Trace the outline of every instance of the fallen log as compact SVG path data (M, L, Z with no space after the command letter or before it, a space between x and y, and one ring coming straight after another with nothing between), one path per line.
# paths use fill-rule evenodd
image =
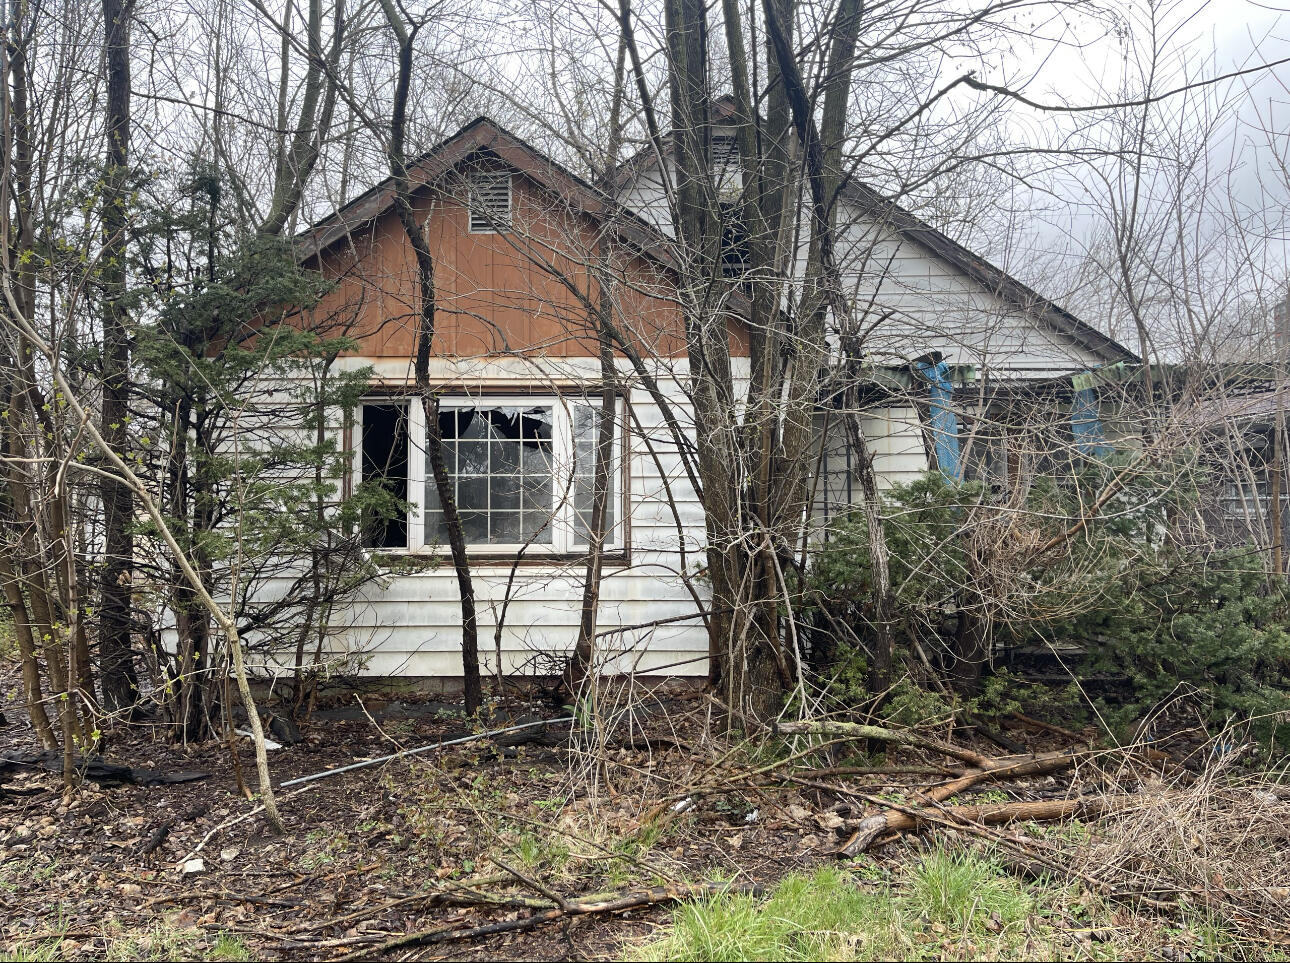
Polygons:
M1006 757L995 760L986 760L986 766L972 770L923 794L926 800L933 803L941 803L986 780L1006 778L1019 778L1049 774L1071 768L1081 758L1082 753L1066 751L1026 757ZM892 809L866 818L862 821L853 834L837 851L839 855L853 855L869 848L877 837L886 832L884 820L891 814L899 815L903 810Z
M1011 717L1024 724L1036 729L1049 732L1077 742L1089 742L1088 737L1072 730L1058 725L1034 718L1019 711L1011 712Z
M923 809L889 810L865 819L852 837L835 852L837 856L851 857L867 850L880 837L886 834L912 831L930 823L972 823L989 826L1019 821L1049 821L1068 818L1104 815L1128 804L1132 797L1123 796L1102 797L965 805Z
M464 940L504 933L530 930L565 917L617 913L659 904L725 894L763 895L762 885L718 882L691 883L671 884L620 893L566 900L560 905L512 920L503 920L466 927L454 924L394 938L380 944L365 947L340 957L338 961L355 961L385 954L393 950Z
M933 789L926 794L932 801L941 802L986 780L1022 778L1050 774L1072 768L1085 754L1081 752L1064 751L1024 757L1005 757L990 761L987 766L969 771L958 777Z

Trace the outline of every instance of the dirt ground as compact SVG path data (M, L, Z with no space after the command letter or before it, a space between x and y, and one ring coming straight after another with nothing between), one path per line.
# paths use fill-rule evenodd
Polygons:
M591 748L570 742L568 723L482 740L350 771L277 792L288 831L276 835L238 786L237 767L254 788L251 746L242 738L236 765L227 744L177 746L148 726L118 727L108 734L108 759L165 774L197 770L207 774L188 783L149 785L87 781L65 795L60 774L38 766L11 767L0 786L0 960L106 959L301 960L382 959L613 959L637 951L673 917L664 902L615 913L571 915L534 928L461 937L471 927L514 927L571 900L711 881L768 892L783 877L839 865L834 850L867 812L946 779L949 760L928 752L837 753L824 769L818 753L795 762L791 742L731 742L716 733L712 702L695 689L653 694L615 712L609 744ZM1221 809L1196 803L1217 798L1218 783L1163 794L1161 774L1093 760L1059 777L993 781L969 801L1045 800L1104 793L1180 800L1157 812L1146 807L1103 840L1079 824L1009 827L1004 852L1081 852L1068 877L1034 884L1011 943L980 951L995 926L988 917L975 937L952 940L925 910L910 910L907 958L1207 959L1216 945L1237 947L1234 958L1286 958L1268 919L1290 917L1290 897L1265 884L1249 918L1263 943L1206 937L1193 910L1211 884L1225 900L1254 852L1260 880L1279 881L1290 794L1238 787ZM468 724L448 702L367 698L361 706L352 696L323 708L303 730L303 741L269 753L275 783L504 725L559 715L550 705L512 697L490 705L491 722ZM855 885L911 886L907 871L929 844L910 835L846 864ZM0 755L31 754L38 749L20 704L20 680L5 676ZM1104 864L1162 909L1143 914L1077 883ZM1060 733L1031 729L1023 734L1031 753L1073 748ZM982 844L978 834L945 833L961 849ZM1001 747L955 734L955 741L994 754ZM1251 840L1239 854L1193 837L1216 841ZM1259 830L1244 811L1268 798ZM1156 857L1178 850L1186 859L1172 869ZM1160 766L1187 772L1154 748ZM414 934L436 933L419 944L399 943Z
M640 731L630 744L609 749L608 781L583 778L568 751L567 725L523 745L503 748L487 740L346 773L278 793L288 832L276 836L240 791L227 745L175 746L146 727L110 733L109 759L162 772L203 770L207 777L178 785L86 784L65 800L60 775L35 767L12 772L0 801L0 941L12 953L56 945L58 959L187 955L220 959L219 937L234 937L254 959L324 959L435 925L515 918L538 893L521 876L578 895L674 879L745 878L765 883L824 859L819 824L768 818L742 797L714 797L672 824L665 841L637 838L642 817L660 794L651 773L672 771L681 785L703 765L682 740L707 717L700 699L669 702L666 737ZM269 753L275 783L471 732L462 720L437 705L369 700L370 719L354 705L318 717L303 730L304 741ZM615 956L623 943L640 939L666 911L648 909L457 944L448 951L454 958L559 960ZM20 704L17 680L8 680L1 753L29 753L38 749ZM493 707L498 721L551 717L551 707L510 700ZM514 906L450 905L475 901L474 891L516 895ZM244 738L238 755L245 778L254 786L252 749Z

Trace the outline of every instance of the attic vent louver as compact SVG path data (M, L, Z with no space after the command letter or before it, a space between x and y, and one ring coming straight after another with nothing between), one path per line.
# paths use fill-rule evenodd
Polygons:
M469 180L469 211L470 217L469 228L471 233L494 233L511 227L512 194L510 174L506 172L488 171L476 171L471 174Z
M719 172L727 168L738 166L739 153L735 136L728 134L714 134L711 139L711 162L713 170Z

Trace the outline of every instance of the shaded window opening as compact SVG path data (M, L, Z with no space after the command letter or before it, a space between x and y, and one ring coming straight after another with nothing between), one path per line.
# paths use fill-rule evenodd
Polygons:
M382 504L369 510L362 525L364 545L374 548L406 548L408 543L406 508L408 497L409 434L407 406L398 404L364 404L362 411L362 481L389 496Z

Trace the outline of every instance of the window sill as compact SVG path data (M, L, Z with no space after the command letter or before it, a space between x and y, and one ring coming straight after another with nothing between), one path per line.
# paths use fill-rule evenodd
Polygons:
M427 571L452 572L452 559L449 549L396 549L367 549L374 563L391 574L415 574ZM468 552L467 561L472 569L508 569L516 565L521 568L568 568L574 565L585 565L588 555L584 552L557 552L526 553L520 558L513 552ZM627 567L630 563L630 554L626 549L618 548L604 552L601 565L608 567Z

